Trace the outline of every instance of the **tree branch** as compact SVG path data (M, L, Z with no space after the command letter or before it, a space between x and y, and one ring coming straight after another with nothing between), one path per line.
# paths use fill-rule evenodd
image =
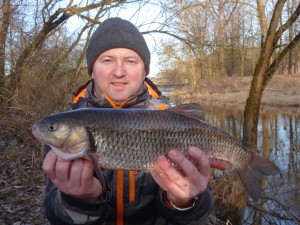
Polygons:
M267 69L266 74L264 80L264 85L268 85L267 84L270 80L272 76L275 72L278 67L283 60L285 56L297 46L300 42L300 31L295 37L280 53L273 61L269 66Z
M297 20L300 14L300 2L296 9L294 13L293 13L289 19L290 20L287 20L285 24L284 24L276 31L275 36L274 43L278 43L277 42L280 38L282 34L283 33Z
M275 202L283 208L286 212L293 220L299 224L300 224L300 218L298 218L289 211L285 205L278 200L277 199L265 196L262 197L265 199L271 200Z

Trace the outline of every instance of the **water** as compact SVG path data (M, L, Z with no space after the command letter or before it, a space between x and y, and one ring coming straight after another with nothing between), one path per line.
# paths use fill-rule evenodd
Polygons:
M288 109L279 108L270 110L262 110L259 121L258 130L258 143L257 145L260 150L260 154L274 162L280 169L283 174L264 178L262 182L263 191L261 200L256 203L249 199L248 205L243 211L242 221L239 223L244 225L257 224L295 225L300 223L300 149L300 108ZM243 111L234 106L218 106L210 104L202 104L203 110L205 116L205 120L211 124L220 128L240 140L242 139L243 115ZM180 99L169 99L174 106L182 103ZM162 92L166 95L170 90ZM193 99L189 102L195 102Z

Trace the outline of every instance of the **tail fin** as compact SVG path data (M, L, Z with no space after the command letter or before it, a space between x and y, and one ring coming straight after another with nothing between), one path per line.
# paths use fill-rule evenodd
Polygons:
M260 195L261 189L261 183L260 183L262 176L274 175L280 173L280 171L278 167L272 162L264 158L259 156L252 152L248 152L251 154L249 158L249 163L243 168L236 169L245 187L252 199L256 201L258 201Z

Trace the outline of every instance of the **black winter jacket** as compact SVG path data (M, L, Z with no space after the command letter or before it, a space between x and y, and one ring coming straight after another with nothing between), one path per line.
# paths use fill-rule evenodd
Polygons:
M123 217L124 225L185 225L189 224L194 225L202 224L205 220L212 210L213 202L212 190L209 186L205 192L199 195L193 207L185 211L179 211L165 204L162 197L163 193L150 174L143 171L125 171L121 173L123 181L122 185L123 205ZM109 170L103 170L107 183L109 191L103 196L100 202L86 202L67 195L59 191L47 177L46 196L44 208L47 219L54 225L77 224L90 224L109 225L116 224L118 212L117 211L117 189L120 188L118 181L121 172ZM147 79L141 91L128 102L126 103L125 108L134 108L163 109L169 106L155 86ZM92 93L93 85L93 81L90 81L79 89L71 98L71 105L73 109L87 107L112 107L109 101L102 96L96 98Z

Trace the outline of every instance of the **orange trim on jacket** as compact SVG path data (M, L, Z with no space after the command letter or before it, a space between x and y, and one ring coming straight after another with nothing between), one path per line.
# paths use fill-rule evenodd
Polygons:
M79 101L79 97L80 99L82 96L82 98L86 97L85 92L86 94L87 88L85 88L76 96L75 97L72 101L73 104L77 103Z
M117 106L113 100L109 97L107 93L104 93L104 97L108 100L106 101L110 101L109 102L112 106L112 107L116 109L120 109L124 107L128 101L129 101L133 98L129 98L124 101L121 105Z
M157 92L146 82L143 82L146 84L149 94L153 96L153 97L157 99L159 96Z
M129 171L129 202L135 202L136 197L135 192L136 187L135 184L135 176L137 175L138 171Z

